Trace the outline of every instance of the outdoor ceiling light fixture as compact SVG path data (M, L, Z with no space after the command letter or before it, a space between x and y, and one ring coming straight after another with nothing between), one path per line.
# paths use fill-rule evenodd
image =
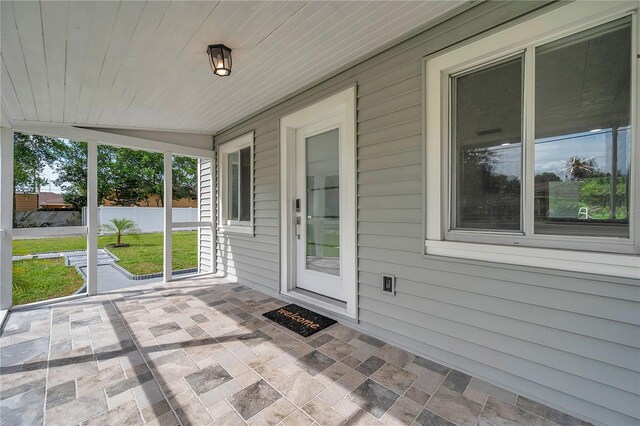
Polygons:
M213 73L219 76L228 76L231 72L232 64L231 49L221 44L217 44L213 45L209 45L207 50L211 67L212 67Z

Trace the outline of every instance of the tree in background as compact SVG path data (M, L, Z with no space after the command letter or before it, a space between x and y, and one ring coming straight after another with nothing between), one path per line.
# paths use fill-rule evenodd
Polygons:
M164 165L163 154L102 145L98 149L98 201L107 200L117 206L135 206L141 203L151 204L151 199L155 194L155 205L161 208L164 204ZM57 149L54 170L59 174L55 183L62 188L65 202L76 207L86 206L86 184L87 156L86 143L67 142ZM197 199L197 159L175 156L173 167L173 200L185 198Z
M15 214L15 196L17 192L38 193L41 187L49 183L47 179L42 176L46 166L54 164L57 158L57 152L61 142L57 139L44 136L34 135L29 135L18 132L14 132L14 174L13 197L13 208Z
M198 160L193 158L178 156L173 156L173 168L172 177L173 199L175 200L184 199L197 200L198 196L197 189L197 170Z
M61 144L58 139L35 135L27 135L19 132L14 132L14 192L28 192L37 193L43 185L47 184L48 180L41 175L47 165L52 165L56 159L57 147Z
M579 191L580 207L588 207L590 218L603 220L607 219L628 221L627 177L619 175L614 180L610 173L603 172L593 157L582 159L578 157L573 157L566 161L566 166L564 170L573 181L581 181Z
M136 151L136 154L139 158L140 168L139 172L140 190L142 195L144 195L144 200L149 206L150 200L150 196L156 195L156 207L160 207L164 206L164 158L163 154L143 151Z
M107 200L118 206L133 206L146 202L149 206L149 199L151 195L157 194L158 189L163 187L163 165L162 154L153 153L109 146L101 145L98 148L98 201ZM56 182L63 190L63 200L75 207L81 207L86 205L86 182L87 159L86 143L68 143L59 153L59 159L56 171L59 177Z
M576 180L594 177L600 176L604 175L601 173L597 164L593 157L582 159L575 156L566 161L566 168L563 170L569 175L572 180Z
M107 146L100 146L98 150L102 152L101 159L103 162L103 167L98 176L98 181L108 189L101 200L105 199L118 206L135 206L142 202L148 201L148 199L151 194L147 192L149 189L144 176L147 172L148 164L143 165L143 157L145 153L141 151L135 151L130 149Z
M580 186L580 200L582 204L590 208L590 215L598 219L619 219L624 220L628 219L628 206L626 186L627 184L626 177L618 177L616 188L616 193L612 198L612 188L611 184L612 176L608 175L596 177L587 180ZM615 203L615 209L610 205L613 197ZM615 214L611 213L615 211Z
M556 173L552 172L543 172L543 173L535 175L535 183L540 183L557 182L562 180Z
M59 177L53 182L62 189L62 196L65 203L77 209L86 206L87 188L87 143L64 140L58 146L56 152L57 160L52 167ZM111 182L109 178L111 165L109 160L110 148L115 149L107 146L98 146L98 200L103 200L111 191Z
M78 209L86 206L87 188L87 144L83 142L77 142L65 141L58 148L58 160L55 165L54 169L58 176L54 181L54 184L62 189L62 193L63 201L74 208Z
M14 192L39 192L40 188L50 182L42 175L48 165L58 176L52 183L61 188L64 202L77 209L86 206L87 188L87 143L34 135L28 135L16 132L14 138ZM164 206L164 165L163 154L104 145L98 145L98 199L100 204L105 199L118 206L134 206L143 203L149 206L154 195L156 207ZM189 157L173 156L173 199L197 199L197 160Z
M494 147L484 148L461 148L458 153L457 177L459 184L457 197L462 207L459 211L459 220L463 222L472 222L480 220L497 227L512 226L519 215L520 197L520 177L506 175L497 171L496 166L498 153Z

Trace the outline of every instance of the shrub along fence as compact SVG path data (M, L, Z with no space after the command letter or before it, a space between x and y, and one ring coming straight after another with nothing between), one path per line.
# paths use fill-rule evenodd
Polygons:
M67 210L38 210L36 211L19 211L15 212L14 223L14 228L58 227L63 226L82 226L84 221L84 212Z

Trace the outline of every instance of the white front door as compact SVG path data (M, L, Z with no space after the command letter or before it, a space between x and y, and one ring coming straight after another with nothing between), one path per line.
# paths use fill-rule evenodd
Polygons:
M331 97L282 118L280 155L281 167L281 291L304 302L357 318L356 267L356 191L355 118L355 88L350 88ZM320 295L334 300L329 301L315 296Z
M346 300L346 285L343 281L341 272L342 258L341 253L342 239L349 237L340 233L345 224L341 220L341 210L351 208L349 201L345 199L345 191L341 189L341 128L331 120L324 120L296 130L296 260L296 287L342 301Z

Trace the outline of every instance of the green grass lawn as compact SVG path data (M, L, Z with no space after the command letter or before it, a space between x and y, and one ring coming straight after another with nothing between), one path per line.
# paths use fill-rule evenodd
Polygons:
M63 257L54 259L36 259L24 260L13 262L13 304L18 305L60 297L71 295L82 286L84 279L74 268L65 266Z
M65 266L63 257L55 259L33 259L13 262L13 274L14 286L13 303L16 305L71 295L83 284L83 277L72 267ZM134 275L163 272L163 233L150 233L137 236L127 235L123 236L122 243L130 244L130 247L107 248L121 260L117 263ZM13 240L13 255L19 255L78 250L86 250L86 236L73 237ZM197 231L181 231L172 233L173 270L177 270L197 267ZM98 240L98 247L103 248L115 242L115 236L100 236Z
M53 252L79 250L84 250L86 247L86 237L84 236L72 237L50 238L25 239L17 240L13 241L12 249L13 255L25 255L29 254ZM99 237L99 246L101 241Z
M135 275L139 275L158 272L162 272L163 264L163 233L149 233L136 236L130 235L123 236L122 242L131 246L117 248L111 247L107 248L121 260L117 263ZM13 240L13 255L21 255L52 252L79 250L86 250L86 237L81 236L77 237L69 237ZM182 231L173 233L173 243L172 247L173 259L173 270L197 267L197 231ZM103 248L115 242L115 236L99 236L98 241L98 247Z
M129 244L129 247L113 248L107 248L120 259L118 264L133 274L138 275L161 272L163 268L163 233L155 233L153 234L142 234L137 238L130 236L125 236L122 241ZM197 267L197 231L173 232L172 251L173 260L172 269L177 270Z

